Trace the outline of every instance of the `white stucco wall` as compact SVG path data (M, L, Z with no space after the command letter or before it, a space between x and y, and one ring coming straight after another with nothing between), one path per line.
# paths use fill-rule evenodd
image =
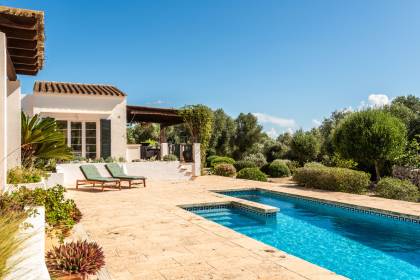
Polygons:
M89 95L67 94L48 94L36 92L34 94L25 96L22 100L22 110L29 115L39 114L43 116L55 118L57 120L66 120L84 122L97 122L97 153L99 158L100 152L100 119L111 119L111 155L116 158L122 157L126 158L126 145L127 141L126 130L126 98L124 97Z
M126 157L127 137L127 120L126 107L127 105L125 97L122 102L118 103L114 108L110 117L111 121L111 153L112 157L117 158L123 157L124 158Z
M22 250L12 257L9 261L10 263L17 262L16 266L12 268L11 272L6 276L4 280L17 280L21 279L28 280L49 280L50 278L45 262L44 256L45 252L45 211L44 207L36 207L36 214L28 218L25 222L31 225L30 227L23 227L19 233L20 237L25 240L22 246Z
M139 176L144 176L149 180L188 180L191 178L192 164L188 163L181 163L178 161L144 161L142 162L121 163L121 165L128 175ZM71 163L67 164L57 164L57 173L62 173L64 177L64 186L69 187L74 187L76 184L76 180L80 179L81 180L85 179L82 172L80 170L80 165L86 165L86 163ZM106 177L110 177L110 173L106 170L105 163L89 163L89 165L94 165L102 176Z
M7 148L8 152L8 156L7 165L8 169L15 167L20 165L21 161L21 148L20 150L21 142L21 90L19 81L15 81L11 82L9 80L8 85L7 108L7 127L8 129L7 134L8 144Z
M8 80L7 75L7 69L6 65L7 61L6 52L6 37L4 33L0 32L0 187L2 188L6 185L7 167L7 104L7 84Z

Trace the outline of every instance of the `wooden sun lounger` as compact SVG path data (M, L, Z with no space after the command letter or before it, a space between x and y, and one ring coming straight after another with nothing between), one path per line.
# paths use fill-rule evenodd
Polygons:
M125 181L128 182L130 189L132 185L143 184L145 188L146 186L146 178L142 176L133 176L125 174L124 170L116 163L112 163L104 165L112 177L121 181Z
M97 169L94 165L81 165L80 168L82 172L86 179L82 180L78 179L76 182L76 189L78 189L80 185L81 186L92 185L93 189L98 184L101 188L104 192L104 188L108 183L119 188L121 191L121 182L119 179L113 178L109 178L101 176Z

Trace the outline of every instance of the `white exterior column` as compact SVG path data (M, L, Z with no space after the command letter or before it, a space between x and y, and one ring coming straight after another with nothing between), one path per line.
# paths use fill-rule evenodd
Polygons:
M168 143L160 143L160 159L163 160L163 157L169 154L169 147Z
M2 190L5 188L7 179L7 80L8 82L7 73L7 56L6 35L0 31L0 189Z
M194 177L197 176L201 176L201 154L200 143L193 143L193 147L192 151L193 157L193 165L192 174Z
M7 138L7 155L8 153L7 168L10 169L21 165L21 161L21 89L19 80L14 81L8 81L7 106L7 132L8 130Z

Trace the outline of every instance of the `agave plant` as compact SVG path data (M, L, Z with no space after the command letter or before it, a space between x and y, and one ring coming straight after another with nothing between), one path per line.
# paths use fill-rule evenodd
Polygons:
M58 277L72 275L79 275L83 278L85 278L89 275L95 275L105 264L102 248L94 242L89 242L85 241L80 241L67 243L54 248L46 253L46 264L50 273L54 276Z
M70 148L66 145L63 133L57 129L57 125L54 119L48 118L41 118L38 114L31 117L22 112L21 117L21 146L22 164L24 167L31 168L35 164L37 160L46 160L50 159L67 160L72 159L72 154Z

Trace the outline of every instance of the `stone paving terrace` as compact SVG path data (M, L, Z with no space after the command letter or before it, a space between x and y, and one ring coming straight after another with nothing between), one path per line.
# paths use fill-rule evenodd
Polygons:
M278 183L264 183L213 176L204 176L188 181L150 181L147 188L137 188L99 192L87 188L77 191L69 187L68 195L74 199L84 215L81 222L89 235L103 247L106 257L106 266L113 279L165 279L322 279L346 279L334 273L245 236L241 234L181 209L178 205L186 205L217 202L228 202L236 199L213 193L208 190L238 189L246 187L260 187L293 194L381 209L390 212L397 212L413 216L420 216L420 204L358 195L312 190L288 185L289 181L286 179Z

